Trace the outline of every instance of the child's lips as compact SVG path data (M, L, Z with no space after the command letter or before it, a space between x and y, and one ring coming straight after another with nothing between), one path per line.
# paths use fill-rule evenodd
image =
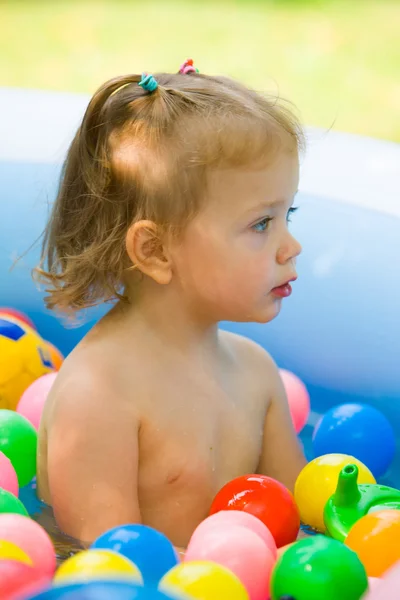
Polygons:
M292 292L292 288L290 284L291 283L288 283L281 286L276 287L272 289L271 293L277 296L282 298L290 296Z
M297 278L298 277L293 277L286 282L278 286L273 288L271 291L271 293L277 296L282 298L291 296L292 290L291 282L296 280Z

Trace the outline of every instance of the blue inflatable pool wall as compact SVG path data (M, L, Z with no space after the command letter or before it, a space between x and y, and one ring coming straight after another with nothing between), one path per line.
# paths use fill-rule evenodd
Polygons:
M293 296L285 302L280 317L268 325L223 323L222 327L247 335L267 348L279 365L293 371L303 379L311 392L313 411L311 425L318 413L335 404L346 401L363 401L379 406L391 420L400 436L400 384L399 353L400 325L400 284L398 261L400 254L400 145L351 135L310 129L308 150L303 163L298 201L300 208L293 220L293 231L304 247L298 262L299 279L294 286ZM0 247L0 304L22 309L34 320L41 334L67 354L109 306L104 306L88 311L81 326L70 327L43 306L43 292L38 292L31 278L31 269L38 261L41 235L51 203L55 197L61 165L68 145L81 119L88 100L87 96L0 88L0 111L4 117L0 131L1 224ZM10 272L14 260L22 255L19 261Z

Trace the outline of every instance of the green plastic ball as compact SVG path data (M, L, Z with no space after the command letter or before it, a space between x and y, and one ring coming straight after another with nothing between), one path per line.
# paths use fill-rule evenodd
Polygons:
M364 567L356 554L340 542L321 535L316 535L297 542L286 550L275 565L271 579L271 600L279 600L285 597L291 597L296 600L359 600L368 589L368 579Z
M24 516L29 516L28 512L22 502L15 496L11 493L7 491L0 488L0 513L15 513L20 514Z
M13 411L5 409L0 409L0 451L4 453L10 460L17 474L19 486L22 487L28 484L36 474L36 462L37 432L30 422L23 416Z

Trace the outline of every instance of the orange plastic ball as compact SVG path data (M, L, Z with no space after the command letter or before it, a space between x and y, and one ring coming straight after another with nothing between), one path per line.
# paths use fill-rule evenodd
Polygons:
M380 577L395 563L400 560L400 510L385 509L369 513L356 522L350 531L345 541L346 545L357 553L366 570L369 577Z
M64 356L62 354L52 343L48 342L47 341L47 346L55 371L59 371L64 360Z
M284 485L272 478L263 475L253 474L239 477L227 483L216 495L211 506L210 515L222 510L240 510L250 513L257 517L267 526L274 538L278 548L287 545L296 540L300 525L300 518L298 509L291 493Z

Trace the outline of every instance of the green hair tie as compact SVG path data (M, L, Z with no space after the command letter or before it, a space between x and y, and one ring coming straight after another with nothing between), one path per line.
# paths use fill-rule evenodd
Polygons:
M157 89L158 85L158 84L155 78L151 74L147 74L143 73L142 76L141 81L137 84L140 86L145 90L149 92L153 92Z

